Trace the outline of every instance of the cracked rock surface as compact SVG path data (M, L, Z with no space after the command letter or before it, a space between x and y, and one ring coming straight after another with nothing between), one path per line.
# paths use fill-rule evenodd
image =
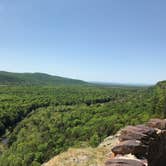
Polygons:
M143 125L131 126L127 126L126 128L122 129L120 134L119 137L119 143L116 144L112 149L113 154L114 158L109 159L105 162L105 166L166 166L166 119L151 119L147 124ZM132 159L128 154L129 154L133 155Z

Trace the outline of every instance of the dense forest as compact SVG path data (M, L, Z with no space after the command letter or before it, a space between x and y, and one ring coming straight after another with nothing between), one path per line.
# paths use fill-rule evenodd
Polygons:
M83 147L90 146L95 147L106 137L116 132L121 128L129 124L138 124L144 122L153 117L166 117L166 81L158 83L156 86L146 87L115 87L80 83L81 84L59 85L27 85L13 85L9 84L0 86L0 135L1 139L0 148L0 166L38 166L52 157L66 150L70 147Z

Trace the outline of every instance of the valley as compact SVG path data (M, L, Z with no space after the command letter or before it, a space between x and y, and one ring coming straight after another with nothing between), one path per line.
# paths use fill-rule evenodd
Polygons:
M0 134L1 138L0 151L0 166L38 166L46 162L56 155L66 151L70 148L95 148L107 137L116 133L120 129L128 125L135 125L146 122L152 118L164 118L166 113L166 81L160 82L154 86L148 87L128 87L120 86L116 87L92 84L81 82L75 84L71 83L66 85L62 84L47 84L47 78L44 84L39 81L37 77L37 82L41 83L34 85L32 80L30 85L27 85L27 83L18 85L14 83L13 85L8 82L4 86L0 86Z

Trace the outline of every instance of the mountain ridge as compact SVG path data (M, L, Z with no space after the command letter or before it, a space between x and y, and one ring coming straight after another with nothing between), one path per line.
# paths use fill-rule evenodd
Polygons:
M36 73L17 73L4 71L0 71L0 85L77 85L75 84L80 85L88 84L87 82L80 80L69 78L57 76L51 75L44 73L34 72Z

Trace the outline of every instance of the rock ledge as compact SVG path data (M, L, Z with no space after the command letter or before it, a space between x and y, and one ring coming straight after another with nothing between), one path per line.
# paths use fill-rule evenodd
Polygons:
M127 126L126 128L122 129L119 135L119 141L112 149L112 153L114 154L110 155L115 157L111 157L105 162L105 166L165 166L166 164L166 155L165 157L166 151L166 119L163 120L159 119L151 119L147 124L143 125L131 126Z

